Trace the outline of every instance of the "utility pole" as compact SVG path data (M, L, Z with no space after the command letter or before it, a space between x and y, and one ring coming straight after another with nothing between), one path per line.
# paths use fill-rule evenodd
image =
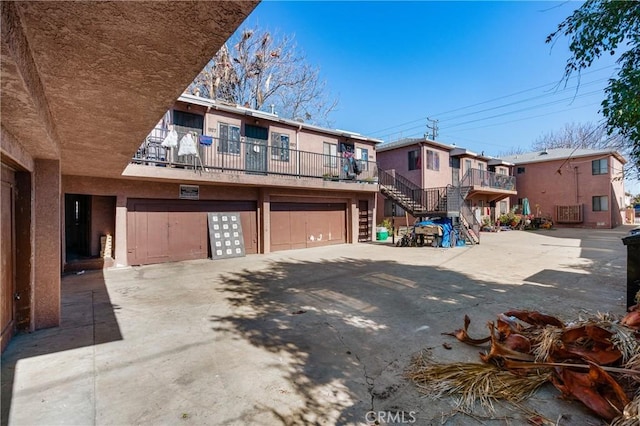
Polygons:
M439 120L433 119L431 119L427 117L427 121L432 123L431 127L427 122L426 128L431 130L432 140L436 140L436 139L438 135L438 124ZM428 134L424 136L426 136L429 134L427 133Z

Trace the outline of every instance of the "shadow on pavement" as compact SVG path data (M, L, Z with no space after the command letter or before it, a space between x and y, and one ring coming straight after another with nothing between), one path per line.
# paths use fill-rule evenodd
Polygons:
M61 284L61 327L39 330L32 333L22 333L14 337L2 355L1 380L1 424L8 425L13 393L14 381L17 364L23 359L115 341L123 339L114 312L120 308L111 303L102 271L90 271L79 275L73 274L63 276Z

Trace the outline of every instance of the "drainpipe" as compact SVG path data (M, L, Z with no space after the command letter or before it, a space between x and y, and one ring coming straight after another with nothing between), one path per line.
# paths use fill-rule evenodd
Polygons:
M298 129L296 129L296 145L297 161L296 168L297 168L296 172L299 178L300 174L300 159L299 140L299 133L301 130L302 126L300 123Z
M578 174L578 166L574 166L575 182L576 203L576 205L579 204L579 193Z

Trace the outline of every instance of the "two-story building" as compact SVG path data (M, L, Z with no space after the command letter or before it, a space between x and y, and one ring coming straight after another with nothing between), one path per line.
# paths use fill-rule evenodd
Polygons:
M249 254L371 240L375 223L376 196L378 191L375 147L380 141L342 130L327 129L263 112L184 94L145 139L119 179L106 179L65 175L62 179L65 206L64 253L66 262L99 256L106 234L111 236L110 246L115 265L135 265L212 257L209 213L236 213L239 223L244 253Z
M102 210L106 204L119 219L126 219L126 199L118 195L129 186L141 188L140 193L153 190L154 181L121 180L123 170L147 133L215 53L257 5L257 0L233 1L222 2L44 2L36 1L2 2L0 13L2 32L0 147L1 178L0 205L0 348L4 348L16 329L28 331L59 325L61 320L61 269L64 255L65 217L78 225L78 230L85 229L86 215L74 214L65 214L63 182L109 182L110 190L101 189L90 209ZM113 229L112 216L101 215L90 226L107 230ZM92 192L76 187L79 194ZM77 241L85 238L66 236ZM176 50L177 33L180 46Z
M480 225L485 217L492 222L501 214L510 210L509 197L516 194L515 178L511 174L512 164L507 161L486 156L452 145L445 144L425 138L416 138L402 140L378 146L377 150L381 191L378 203L378 217L385 218L392 216L395 205L395 215L402 216L406 213L411 216L411 221L417 218L447 216L474 232L466 239L477 242Z
M550 217L558 226L572 227L612 228L624 223L625 196L623 167L627 160L614 149L583 149L559 148L508 156L503 159L515 164L515 175L518 181L518 194L511 197L512 203L521 204L521 199L528 198L533 215Z

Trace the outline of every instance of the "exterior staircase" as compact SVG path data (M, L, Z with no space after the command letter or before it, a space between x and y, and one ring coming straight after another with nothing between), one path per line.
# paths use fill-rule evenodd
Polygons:
M465 200L470 191L471 187L449 185L445 187L440 187L423 189L404 177L396 174L392 174L387 171L379 170L379 184L382 195L386 198L391 200L414 217L437 216L447 216L453 219L454 228L458 230L460 237L464 238L465 242L472 245L479 244L480 240L479 233L480 225L469 207L465 204Z

